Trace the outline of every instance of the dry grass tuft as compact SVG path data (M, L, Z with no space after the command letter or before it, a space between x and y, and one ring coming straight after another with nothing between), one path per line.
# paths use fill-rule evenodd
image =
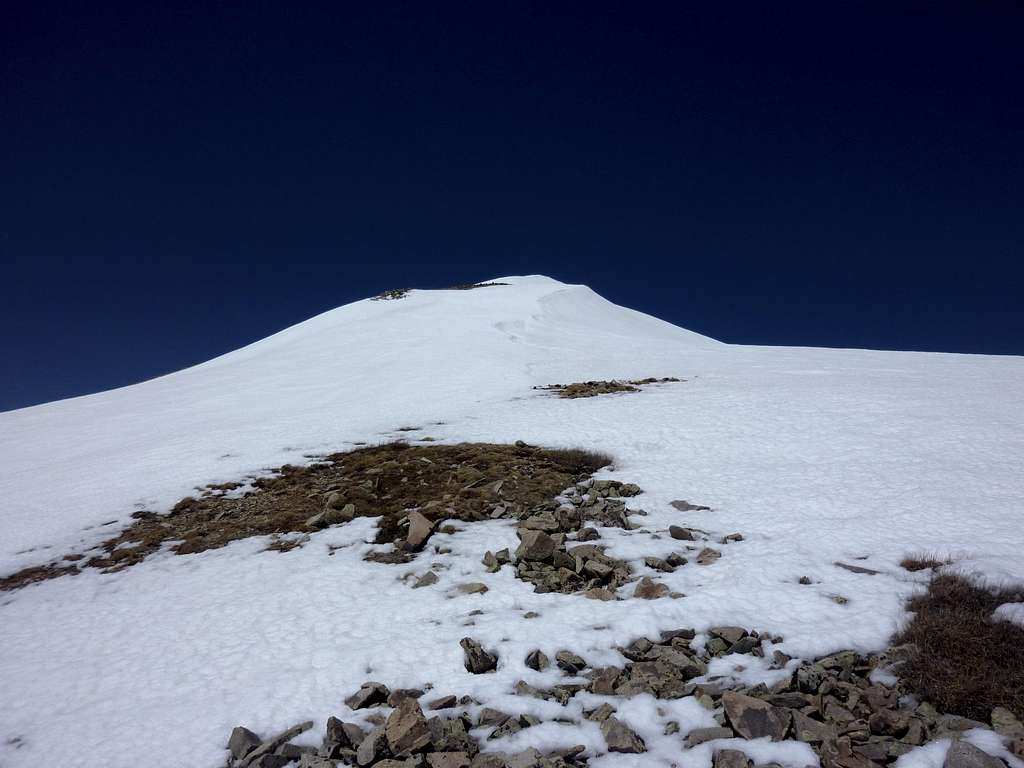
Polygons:
M916 553L906 557L900 562L900 566L908 571L915 572L937 568L950 563L949 559L941 557L934 553Z
M992 620L992 613L1000 604L1024 600L1024 590L977 586L958 576L945 575L934 578L926 592L912 599L907 606L915 615L894 641L898 644L913 643L917 650L897 672L906 686L929 700L941 711L987 722L994 707L1006 707L1018 717L1024 717L1024 629L1008 622Z

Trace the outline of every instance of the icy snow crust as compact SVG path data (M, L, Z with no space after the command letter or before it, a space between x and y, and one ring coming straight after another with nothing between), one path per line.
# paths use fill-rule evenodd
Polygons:
M514 529L507 520L464 526L430 540L453 549L450 555L423 554L406 567L365 563L374 523L368 518L315 534L306 546L284 553L263 551L267 539L249 539L194 556L159 555L115 575L89 571L0 595L0 765L217 766L230 728L240 723L267 734L308 718L322 727L328 713L353 719L341 700L369 678L400 687L435 686L429 695L469 694L509 712L554 705L508 695L515 680L549 685L559 672L535 673L522 663L529 650L570 648L594 664L623 662L610 646L665 629L732 624L782 634L784 651L797 656L882 647L903 616L903 601L921 582L897 563L915 551L948 554L976 575L1023 582L1024 358L728 346L609 303L586 288L529 276L499 279L513 285L466 291L416 291L397 301L363 301L339 308L206 364L124 389L0 414L0 575L109 538L138 509L165 510L199 485L240 479L358 442L430 435L442 441L514 441L605 450L617 458L614 478L639 484L646 492L630 502L650 513L633 521L654 533L681 521L716 534L743 533L712 566L689 565L657 578L687 598L606 603L565 595L536 595L507 568L489 575L479 561L484 550L515 545ZM678 736L664 737L653 699L634 697L619 712L649 742L647 755L601 757L593 765L709 765L713 744L693 750L681 761ZM677 375L688 381L648 387L638 393L569 401L531 390L535 384ZM596 726L548 724L525 730L495 748L585 744L597 755L605 748ZM611 555L634 560L671 551L669 537L604 528ZM468 634L501 654L498 673L475 676L464 671L458 639ZM659 703L683 729L712 725L708 712L689 699ZM804 745L749 743L745 746L792 767L815 762ZM432 562L443 566L438 584L413 591L402 575L425 572ZM714 511L682 514L668 505L674 498L709 505ZM457 583L483 581L487 594L454 596ZM877 569L874 577L838 569L835 560ZM746 675L769 677L745 656Z

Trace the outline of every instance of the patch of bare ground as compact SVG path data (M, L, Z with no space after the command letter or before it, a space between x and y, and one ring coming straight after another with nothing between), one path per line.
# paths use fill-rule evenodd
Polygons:
M674 377L658 378L651 377L637 380L608 380L579 382L567 384L556 384L534 387L534 389L554 392L558 397L570 399L592 397L600 395L624 392L635 392L640 391L641 387L649 384L679 382L683 380Z
M1007 621L992 621L993 611L1002 603L1024 601L1024 589L987 588L953 575L941 575L932 580L926 592L913 598L907 606L914 616L894 641L901 644L912 644L913 652L897 672L907 687L933 702L940 710L986 722L995 707L1006 707L1019 718L1024 717L1024 629Z
M221 547L232 541L253 536L276 535L269 548L284 552L304 543L301 534L359 517L381 516L376 543L395 543L395 550L377 559L399 563L413 556L406 545L412 509L426 521L427 537L439 519L472 521L493 518L495 505L501 504L502 516L520 517L545 504L554 506L553 497L613 461L608 455L579 449L544 449L519 442L514 445L487 444L415 445L398 442L331 455L307 467L282 466L274 475L254 480L252 490L236 496L237 482L208 487L198 496L181 499L168 514L138 511L133 524L101 545L101 553L85 559L71 554L62 561L20 571L0 581L0 589L9 590L90 567L116 571L139 562L168 543L176 554L190 554Z

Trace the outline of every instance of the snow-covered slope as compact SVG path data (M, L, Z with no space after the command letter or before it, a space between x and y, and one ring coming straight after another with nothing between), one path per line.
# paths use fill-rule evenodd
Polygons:
M0 414L0 576L109 537L137 509L163 510L205 483L233 480L311 455L393 438L404 425L443 441L486 440L595 448L616 456L615 478L640 484L644 528L657 534L679 519L669 502L683 497L715 508L700 524L718 534L743 533L714 566L680 569L661 578L685 599L605 603L560 595L537 595L507 572L485 574L478 554L516 541L507 521L475 525L450 536L451 568L433 588L411 593L393 569L360 560L373 522L365 519L318 533L307 546L286 553L262 552L266 542L250 540L191 556L160 556L115 575L89 572L0 595L0 684L7 693L0 715L0 765L217 765L226 732L240 722L266 731L342 710L341 700L367 678L499 701L514 680L535 675L518 663L530 649L570 647L597 662L614 662L611 644L674 626L743 625L781 633L790 655L823 653L840 647L881 648L898 621L914 581L896 564L911 551L952 554L961 568L1023 581L1024 439L1024 358L729 346L609 303L588 289L540 277L500 278L511 285L464 291L414 291L404 299L349 304L205 364L132 387ZM687 382L620 396L564 401L530 389L535 385L591 379L681 376ZM483 610L472 631L511 661L496 674L474 677L463 670L458 640L473 609ZM608 530L609 553L641 563L659 544L651 536ZM549 743L592 744L601 737L584 727L529 732ZM489 584L488 594L450 599L452 584L471 579ZM875 577L837 569L837 559L878 570ZM654 747L644 759L656 764L663 756ZM410 570L430 565L427 553ZM524 622L527 608L542 615Z

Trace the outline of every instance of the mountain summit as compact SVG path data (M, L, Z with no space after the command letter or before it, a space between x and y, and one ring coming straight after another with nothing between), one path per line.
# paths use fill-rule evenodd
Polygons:
M711 765L714 739L767 735L759 760L801 766L817 759L808 744L787 731L795 699L833 683L793 683L800 661L848 649L825 673L886 647L924 579L901 565L926 552L944 571L1024 584L1019 520L1024 494L1018 457L1024 436L1024 358L727 345L609 302L585 287L533 276L499 278L461 289L397 291L344 306L191 369L120 389L0 414L0 578L30 574L0 596L0 677L8 694L0 719L0 765L222 766L227 735L241 722L265 737L312 719L275 743L235 730L236 765L283 765L279 745L300 733L289 754L326 739L326 752L354 757L359 733L362 765L426 750L433 765L465 768L478 745L508 753L540 747L548 766L674 764L685 747L693 765ZM410 689L474 726L472 740L451 717L427 724ZM691 695L712 678L719 720ZM770 705L758 698L760 681L783 693ZM672 679L643 680L659 664L669 664ZM218 523L233 533L213 541ZM772 732L751 732L753 719Z

